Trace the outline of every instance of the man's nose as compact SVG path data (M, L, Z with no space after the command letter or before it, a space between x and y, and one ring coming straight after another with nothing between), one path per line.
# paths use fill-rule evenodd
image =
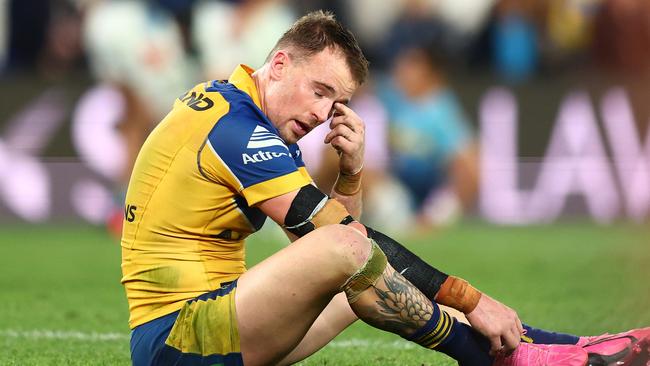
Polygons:
M331 117L331 114L333 109L331 104L327 103L322 103L318 105L317 105L315 110L313 114L316 118L319 124L326 121L327 120Z

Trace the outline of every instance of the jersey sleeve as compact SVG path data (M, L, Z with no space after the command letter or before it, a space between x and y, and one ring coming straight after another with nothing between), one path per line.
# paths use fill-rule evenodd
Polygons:
M298 144L293 144L289 146L289 148L291 153L294 158L294 161L299 171L308 182L313 182L313 180L309 174L307 170L304 162L302 157L302 153Z
M209 134L204 147L199 155L199 168L203 174L229 186L241 194L246 200L250 207L262 201L290 192L310 183L310 179L301 172L298 165L301 160L299 150L293 149L286 145L270 122L259 115L252 106L244 105L231 105L231 110L219 119Z

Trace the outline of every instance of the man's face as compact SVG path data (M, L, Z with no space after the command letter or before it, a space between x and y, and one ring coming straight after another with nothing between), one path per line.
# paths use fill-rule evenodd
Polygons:
M265 111L268 117L279 131L281 137L286 143L293 144L314 128L329 119L332 113L334 102L347 104L357 86L353 79L343 55L337 51L326 49L314 55L303 60L276 54L270 63L273 82L269 84L265 102L266 106Z

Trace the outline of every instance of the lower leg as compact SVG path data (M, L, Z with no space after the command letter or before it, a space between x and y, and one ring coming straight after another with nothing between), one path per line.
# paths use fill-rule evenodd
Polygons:
M371 285L359 293L360 287L346 287L346 291L353 310L363 321L375 327L395 333L424 347L443 352L456 360L462 365L492 365L493 359L489 354L490 343L467 325L456 321L432 302L415 287L389 265L384 264L383 271L377 276L372 275L373 271L365 268L378 266L372 263L373 259L373 253L367 264L361 271L363 275L360 282L368 281ZM352 276L351 281L356 279Z

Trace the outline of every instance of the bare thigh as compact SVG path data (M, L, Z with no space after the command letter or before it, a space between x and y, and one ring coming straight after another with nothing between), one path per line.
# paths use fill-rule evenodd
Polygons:
M356 315L350 307L345 294L341 292L336 295L318 317L299 344L279 364L282 365L289 365L305 359L326 345L346 328L358 319Z
M339 292L342 285L366 260L370 249L369 241L356 230L342 225L331 225L316 230L293 243L252 268L239 278L235 298L242 356L246 365L272 364L278 362L292 351L300 342L331 299Z

